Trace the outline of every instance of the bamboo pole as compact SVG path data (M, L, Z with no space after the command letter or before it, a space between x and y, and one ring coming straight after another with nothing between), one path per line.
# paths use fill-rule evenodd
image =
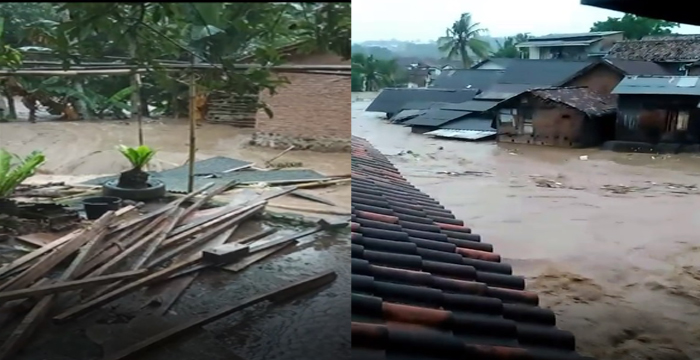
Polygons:
M190 139L189 144L188 171L188 193L192 193L194 186L194 168L196 148L196 84L196 80L194 70L195 59L192 55L191 64L192 65L189 84L189 121L190 119L189 135Z

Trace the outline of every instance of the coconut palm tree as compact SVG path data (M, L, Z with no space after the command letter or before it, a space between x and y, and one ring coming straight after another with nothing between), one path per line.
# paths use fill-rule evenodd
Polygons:
M396 82L396 75L398 72L398 66L396 60L380 60L371 55L370 56L360 53L352 54L352 65L353 71L357 73L361 79L365 91L376 91L383 87L394 86Z
M505 38L504 42L497 42L499 47L497 51L493 52L493 57L506 58L520 58L522 54L525 54L526 49L519 49L515 46L520 43L528 40L530 36L528 33L519 33L514 36L510 36Z
M471 55L472 54L478 59L484 59L488 57L490 52L490 45L485 41L478 38L480 36L485 34L486 30L479 27L481 24L473 22L470 13L463 13L458 20L454 22L452 26L446 30L446 36L442 37L438 40L438 45L441 52L445 53L448 59L460 58L465 68L469 67L475 62Z

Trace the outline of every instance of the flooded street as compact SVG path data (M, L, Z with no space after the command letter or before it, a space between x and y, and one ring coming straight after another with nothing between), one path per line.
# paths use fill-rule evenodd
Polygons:
M531 146L502 146L493 142L473 143L437 139L410 133L410 128L389 124L380 118L382 114L363 112L372 100L369 94L353 95L352 135L364 137L389 158L410 182L439 201L467 223L514 266L514 273L528 277L528 288L541 294L542 305L552 308L558 315L559 327L575 333L580 352L602 359L699 359L700 355L700 215L700 195L700 157L689 155L622 154L589 149L572 150Z

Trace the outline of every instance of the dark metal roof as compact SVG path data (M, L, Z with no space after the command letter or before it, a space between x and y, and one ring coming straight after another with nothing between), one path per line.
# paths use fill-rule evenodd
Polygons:
M613 89L612 94L637 95L683 95L700 96L700 77L694 76L627 76Z
M507 69L513 62L518 60L520 59L510 58L489 58L481 61L475 64L470 68L473 69L477 69L488 62L492 62L502 67Z
M627 60L637 60L659 62L692 62L700 60L700 38L684 37L680 37L672 40L670 39L649 39L622 41L614 44L608 52L607 58L613 58Z
M493 123L493 119L484 117L469 117L450 121L440 126L441 129L466 130L487 131L496 130L492 127Z
M687 7L688 2L682 2L678 0L668 0L663 2L651 1L627 0L581 0L580 4L616 11L633 14L640 16L695 25L700 25L700 19L694 11L689 11Z
M493 84L497 82L500 77L504 74L504 70L489 70L467 69L458 69L454 70L448 70L442 71L440 75L431 83L430 88L457 89L463 89L467 88L483 90L489 87Z
M419 110L402 110L398 113L394 115L389 120L393 123L402 123L419 115L425 113L426 109L421 109Z
M495 100L499 101L507 99L517 95L532 88L543 87L549 86L545 84L536 85L522 84L494 84L493 86L478 95L473 99L478 100Z
M582 61L560 60L541 60L517 59L506 69L504 75L499 79L498 83L503 84L523 84L553 86L559 85L595 63L590 60Z
M498 101L476 100L472 100L465 102L461 103L447 104L441 106L441 109L448 110L459 110L477 112L482 112L490 110L498 104Z
M433 126L437 127L452 120L461 118L470 114L471 112L455 110L445 110L438 108L431 108L424 113L404 122L405 125L412 126Z
M352 137L352 216L351 225L352 317L351 330L353 359L477 359L580 360L587 359L576 353L574 335L556 327L556 315L550 310L539 307L538 294L525 290L525 278L513 275L512 266L501 261L501 257L493 252L493 246L484 242L441 204L409 183L386 157L364 139Z
M381 91L380 93L368 107L365 111L372 112L396 113L403 109L406 111L405 104L416 101L427 102L459 103L470 100L476 95L477 91L472 89L458 90L451 89L401 88L388 88Z
M611 58L603 60L618 69L627 75L671 75L671 73L664 67L656 63L649 61L626 60L622 59Z

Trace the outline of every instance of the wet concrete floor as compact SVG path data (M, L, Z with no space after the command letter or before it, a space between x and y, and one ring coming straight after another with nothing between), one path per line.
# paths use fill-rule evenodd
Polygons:
M528 276L528 288L541 294L543 305L551 307L558 315L559 326L575 333L580 352L603 359L700 359L700 230L700 188L700 157L690 154L667 156L613 153L592 149L573 150L530 146L503 146L493 142L475 143L438 139L410 133L410 129L382 121L381 114L363 112L372 100L372 94L353 95L352 135L364 137L386 155L413 184L439 201L466 222L512 264L516 273Z

